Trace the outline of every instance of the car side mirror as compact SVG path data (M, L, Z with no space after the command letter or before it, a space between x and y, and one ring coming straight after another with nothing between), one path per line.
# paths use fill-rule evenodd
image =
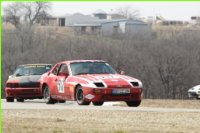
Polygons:
M125 73L125 71L121 70L119 73L122 75L126 74Z
M58 76L64 76L65 78L69 76L69 74L65 72L59 72Z
M51 72L50 70L47 74L49 76Z

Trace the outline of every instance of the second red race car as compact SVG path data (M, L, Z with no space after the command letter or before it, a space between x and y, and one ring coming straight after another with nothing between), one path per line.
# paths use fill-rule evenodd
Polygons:
M18 66L16 70L13 74L14 75L10 75L9 78L6 83L6 89L5 87L6 94L6 98L7 102L14 102L14 99L17 99L18 102L24 102L25 99L35 99L37 98L42 99L43 97L42 91L40 89L40 79L41 75L50 70L51 70L52 66L52 64L24 64L26 65L22 65Z
M140 105L142 97L143 88L140 80L127 76L119 74L110 66L107 62L99 60L74 60L72 61L65 61L57 63L49 72L42 75L41 80L41 88L43 92L43 97L47 104L53 104L57 102L64 102L67 100L75 100L80 105L89 105L92 101L93 105L99 106L103 105L104 102L109 101L125 101L128 106L136 107Z

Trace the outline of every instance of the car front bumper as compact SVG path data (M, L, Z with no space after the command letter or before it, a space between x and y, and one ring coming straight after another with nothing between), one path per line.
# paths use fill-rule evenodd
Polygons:
M188 92L188 97L191 98L200 98L200 94L199 94L195 92Z
M6 97L22 98L26 99L41 98L42 98L42 93L39 88L7 88L5 89L6 91Z
M112 92L113 88L109 88L101 89L102 92L98 94L94 93L94 89L88 88L86 89L84 89L85 101L90 101L94 102L101 101L140 101L142 99L142 95L143 89L141 88L132 88L130 89L130 93L128 94L121 94L115 95L117 94L112 94Z

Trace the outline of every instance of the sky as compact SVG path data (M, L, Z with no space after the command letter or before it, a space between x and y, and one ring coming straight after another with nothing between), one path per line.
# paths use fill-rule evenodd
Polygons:
M171 20L182 20L186 21L190 20L191 15L192 16L200 16L200 2L52 2L52 8L50 12L53 15L57 16L61 16L67 14L80 13L87 14L91 14L97 10L97 9L101 9L108 13L112 12L112 10L113 10L120 7L129 6L135 9L139 10L139 13L141 17L151 16L160 15L166 19ZM11 3L12 2L4 2L6 1L2 2L2 7L4 7Z

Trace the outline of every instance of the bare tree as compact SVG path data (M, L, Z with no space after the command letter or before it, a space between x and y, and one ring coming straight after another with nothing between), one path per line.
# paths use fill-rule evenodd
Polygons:
M23 3L24 13L25 20L28 24L32 25L36 22L37 18L43 14L46 14L47 12L50 8L50 3L48 2L26 2L28 3Z
M134 7L128 6L123 6L125 7L120 7L116 9L116 13L117 13L123 16L128 19L134 19L138 17L139 15L139 10L132 8Z
M49 2L24 2L26 3L19 2L21 3L17 2L9 5L3 9L5 13L5 14L8 19L7 21L9 21L11 23L16 27L18 27L19 24L22 24L22 21L30 26L32 26L41 15L43 15L43 19L45 16L42 14L47 14L48 10L50 9L51 5Z
M6 22L10 22L12 24L16 27L18 27L19 23L20 25L20 20L22 13L22 8L21 6L22 4L18 2L11 4L4 8L3 10L5 14L5 16Z
M57 27L37 27L33 26L30 28L29 26L23 25L20 30L16 29L10 30L3 26L2 39L2 56L2 77L3 75L2 85L5 89L5 83L9 75L14 71L15 67L21 64L34 63L55 63L62 60L83 59L100 59L108 61L114 68L122 68L126 74L139 79L143 81L144 89L144 97L153 99L158 98L163 99L187 99L187 90L192 87L199 84L200 72L199 66L200 64L200 37L199 39L200 29L180 31L177 32L164 29L164 31L156 30L157 36L150 38L143 38L141 35L133 38L129 37L111 38L97 35L83 36L75 36L66 31L61 34ZM6 96L3 88L2 94Z

